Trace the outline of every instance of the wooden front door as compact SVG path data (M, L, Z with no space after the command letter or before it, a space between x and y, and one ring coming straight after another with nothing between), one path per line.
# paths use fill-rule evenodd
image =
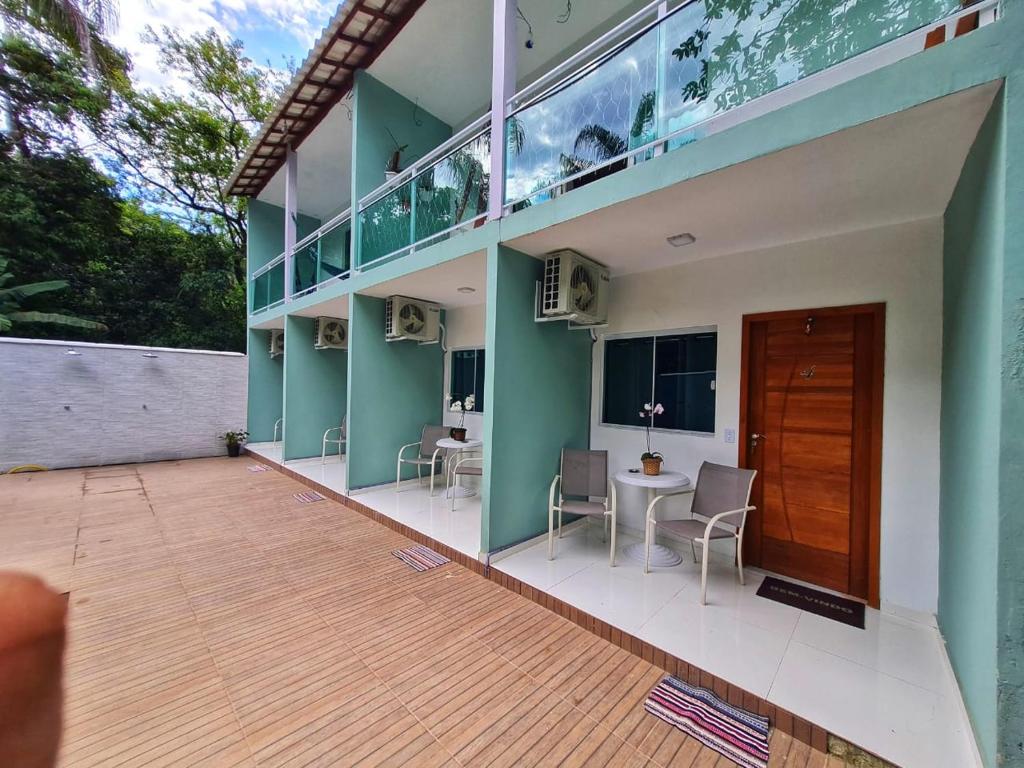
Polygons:
M878 571L882 386L884 351L884 304L749 315L744 320L741 384L740 465L758 470L751 503L757 507L748 520L744 552L746 561L765 569L865 599L878 606Z

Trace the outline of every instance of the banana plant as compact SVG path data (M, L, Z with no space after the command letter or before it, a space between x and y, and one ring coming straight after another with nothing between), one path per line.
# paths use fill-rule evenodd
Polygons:
M20 285L9 285L14 279L13 274L7 272L7 259L0 259L0 334L9 331L15 323L39 323L93 330L106 330L106 326L100 323L58 313L24 310L21 307L23 301L32 296L64 290L69 286L66 280L53 280Z

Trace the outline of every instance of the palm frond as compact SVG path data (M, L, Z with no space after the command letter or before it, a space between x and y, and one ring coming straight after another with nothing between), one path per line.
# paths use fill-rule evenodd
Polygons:
M12 301L19 302L25 298L43 293L62 290L68 287L68 282L65 280L53 280L16 286L9 288L0 289L0 301Z
M628 151L628 144L623 138L606 127L596 124L590 124L581 129L574 142L574 153L579 155L582 150L590 150L598 162L612 159L621 155Z
M33 311L19 311L8 313L5 317L10 321L24 323L39 323L59 325L84 329L104 331L108 328L104 324L75 317L61 314Z

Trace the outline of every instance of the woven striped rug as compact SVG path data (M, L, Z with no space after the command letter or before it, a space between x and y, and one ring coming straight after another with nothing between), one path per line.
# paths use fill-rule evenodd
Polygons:
M262 472L269 471L269 467L265 465L251 465L247 467L248 471L253 472Z
M304 491L293 495L296 500L301 503L311 503L326 500L324 496L315 491Z
M666 676L650 693L644 705L648 712L673 725L743 768L766 768L769 756L768 745L769 719L728 704L708 689L691 686L672 676Z
M416 570L421 572L449 563L449 559L422 544L411 547L392 551L392 554Z

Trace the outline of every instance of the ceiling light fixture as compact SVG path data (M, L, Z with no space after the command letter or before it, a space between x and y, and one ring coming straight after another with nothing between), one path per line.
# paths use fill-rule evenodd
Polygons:
M457 288L457 292L464 294L471 294L476 292L475 288L468 286L462 286Z
M68 348L65 352L66 355L73 356L80 356L81 354L80 352L74 349L73 349Z
M680 247L692 244L697 240L694 235L688 232L682 233L667 237L667 242L674 247Z
M158 356L157 354L150 352L144 352L143 354L142 352L142 357L147 358L157 358Z

